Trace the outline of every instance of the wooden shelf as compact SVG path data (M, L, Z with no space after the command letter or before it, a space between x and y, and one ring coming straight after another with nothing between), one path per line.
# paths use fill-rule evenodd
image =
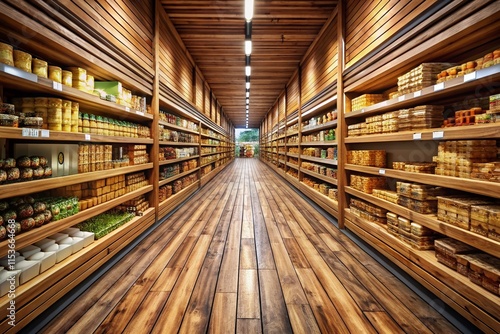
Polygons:
M299 158L299 154L289 153L287 153L286 156L295 158Z
M289 133L285 134L285 137L289 137L294 136L299 134L299 132L297 131L296 131Z
M200 168L204 167L216 162L217 161L221 159L217 159L212 161L211 161L200 165Z
M44 191L57 187L61 187L92 181L98 180L119 175L141 171L153 168L153 163L144 164L124 167L102 171L83 173L66 176L54 177L31 181L0 185L0 199L26 195Z
M169 198L159 204L158 215L158 219L163 218L170 210L174 208L180 204L194 192L199 188L200 184L200 180L197 181L173 195Z
M345 214L346 220L346 227L352 230L366 241L384 253L388 254L397 260L398 265L403 266L405 271L410 273L413 277L426 286L432 284L434 290L439 290L453 300L452 307L467 318L472 321L471 317L476 317L492 328L500 328L500 297L473 283L466 277L436 261L435 251L420 251L412 247L395 236L387 232L384 225L367 221L352 214L347 208ZM436 278L428 281L419 275L422 270ZM437 285L446 285L446 291ZM468 301L474 301L473 305Z
M300 171L303 173L311 176L337 186L337 179L334 179L321 174L300 168Z
M213 136L206 134L201 133L201 135L202 137L209 138L217 140L223 140L223 138L220 138L216 136Z
M224 169L227 164L224 164L214 169L209 173L201 177L200 183L201 185L202 186L209 182L211 180L223 169Z
M302 129L301 133L304 135L305 134L307 134L320 131L323 130L329 129L336 128L338 124L338 120L337 119L326 123L320 124L322 125L317 125L313 127L307 127L306 129Z
M85 210L66 218L43 225L42 226L20 234L16 236L16 248L20 249L29 245L33 244L39 240L77 224L106 211L109 210L122 203L147 193L153 190L153 186L149 185L114 199ZM0 254L7 254L8 248L8 242L3 240L0 244Z
M355 165L351 164L346 164L344 169L352 171L361 172L374 175L382 175L388 177L405 180L439 186L473 193L491 197L500 198L500 183L485 181L477 179L471 179L454 177L431 174L406 172L404 171L382 168Z
M163 125L163 126L168 128L171 129L183 132L188 133L199 135L201 133L197 130L194 130L186 128L169 123L165 121L160 120L158 121L159 125Z
M429 140L452 140L475 139L487 139L500 138L500 123L491 123L489 124L483 124L464 126L442 128L426 129L415 131L409 131L390 133L359 136L345 138L345 144L363 143L384 142L416 141Z
M159 141L160 146L161 145L168 146L173 146L190 147L196 147L200 145L199 143L189 143L179 142L163 141Z
M325 146L327 147L336 146L338 145L337 141L315 141L313 142L303 142L299 145L304 146Z
M226 153L224 152L213 152L211 153L205 153L201 154L202 158L204 156L208 156L212 155Z
M455 97L465 92L473 92L481 85L485 84L489 85L500 80L500 63L493 66L479 70L465 76L461 76L436 85L423 88L422 90L378 103L360 110L350 112L345 114L345 119L352 118L372 116L376 114L424 104L430 102L434 102L440 98Z
M218 147L222 145L219 144L201 144L202 147Z
M300 157L303 161L304 160L312 161L329 165L337 166L338 162L338 160L326 159L319 158L307 156L305 155L300 155Z
M298 147L299 145L299 143L286 143L285 146L292 147Z
M200 168L198 167L191 170L175 175L166 179L162 180L159 181L159 187L166 185L178 179L193 173L194 172L198 171Z
M459 240L494 256L500 257L500 242L491 239L461 228L444 222L437 219L436 215L430 214L422 214L415 212L397 204L392 203L369 194L364 193L350 187L345 187L346 194L347 193L357 197L388 210L396 214L404 217L412 221L414 221L435 231L455 239Z
M92 143L96 142L103 143L113 143L136 144L153 144L153 139L149 138L140 138L126 137L108 136L93 134L89 134L70 132L56 131L36 129L19 128L5 127L0 127L0 137L7 139L38 141L52 141L75 142L87 142Z
M298 170L299 168L299 166L288 162L286 162L286 166L293 168Z
M159 165L166 165L170 164L184 161L194 159L196 159L200 157L199 155L195 155L195 156L188 157L175 159L171 159L162 161L159 161Z
M101 99L97 96L84 92L72 87L56 84L51 80L39 77L31 73L28 73L11 66L4 64L0 64L0 82L2 82L4 88L19 90L23 92L38 93L79 102L80 109L89 112L99 114L103 113L114 118L140 122L152 121L153 115L141 112Z

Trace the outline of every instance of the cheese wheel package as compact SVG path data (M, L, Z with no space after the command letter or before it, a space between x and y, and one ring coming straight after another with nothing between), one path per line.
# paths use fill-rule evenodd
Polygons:
M14 66L24 71L31 73L32 71L32 58L31 54L19 50L15 50L13 51L14 59Z
M72 83L73 81L72 76L73 78L73 73L70 71L66 70L62 70L62 81L61 81L63 85L67 86L72 87Z
M62 83L62 71L61 67L55 66L48 66L48 78L58 83Z
M10 66L14 66L13 49L11 45L3 43L0 42L0 63L3 63Z
M32 60L32 72L38 76L38 77L47 78L48 76L48 63L45 61L40 59L34 58Z

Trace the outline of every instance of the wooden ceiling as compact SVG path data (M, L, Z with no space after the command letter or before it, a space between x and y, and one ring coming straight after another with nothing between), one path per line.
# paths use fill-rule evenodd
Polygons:
M160 0L163 6L188 50L207 81L224 111L236 128L245 128L245 65L244 42L245 31L244 0ZM306 52L335 8L337 1L325 0L255 0L254 15L252 22L252 37L253 49L251 57L251 74L249 128L258 128L261 121L280 95Z

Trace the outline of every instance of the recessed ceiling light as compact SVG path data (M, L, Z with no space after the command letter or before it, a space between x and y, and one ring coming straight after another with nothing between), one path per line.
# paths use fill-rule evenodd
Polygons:
M250 40L245 40L245 55L251 55L252 51L252 41Z

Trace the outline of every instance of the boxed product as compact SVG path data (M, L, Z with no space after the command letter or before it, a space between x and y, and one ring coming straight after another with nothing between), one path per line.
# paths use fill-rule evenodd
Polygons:
M466 197L442 196L438 196L438 207L437 218L442 221L458 226L467 230L470 230L471 218L471 206L486 205L492 204L490 199L479 197Z
M371 194L374 189L384 189L386 186L386 181L385 177L369 176L351 175L350 178L351 183L351 187L360 191Z
M465 254L478 253L477 249L460 241L450 238L444 238L442 239L436 239L434 243L436 254L437 261L457 271L457 256L460 254Z

